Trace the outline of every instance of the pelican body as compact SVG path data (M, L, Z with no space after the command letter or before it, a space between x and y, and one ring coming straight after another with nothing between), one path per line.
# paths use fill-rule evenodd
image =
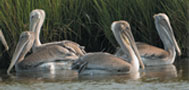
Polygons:
M139 54L135 45L134 39L131 32L130 27L128 22L121 20L120 21L116 21L112 23L111 28L117 41L121 47L122 50L126 53L128 53L131 60L131 62L128 62L114 55L107 53L100 52L92 53L88 53L83 56L79 57L81 58L75 62L72 67L74 68L72 69L79 69L80 74L101 74L124 73L135 73L139 71L139 66L143 64L140 58ZM139 62L140 60L141 62Z
M32 49L33 52L38 52L36 51L45 49L46 46L53 45L62 45L70 49L76 53L76 55L81 56L85 54L86 53L83 46L81 46L78 44L74 42L67 40L60 41L47 43L43 44L41 44L40 39L39 40L41 28L45 19L45 14L44 10L40 9L36 9L34 10L30 13L30 31L34 32L35 34L35 39Z
M59 45L49 45L44 48L45 49L39 50L33 53L26 57L25 56L30 50L31 49L33 44L35 40L35 33L33 32L26 31L21 34L20 37L19 41L17 45L10 64L8 69L7 72L9 74L13 66L15 65L16 69L16 71L23 71L40 70L48 70L65 69L69 69L71 66L71 64L73 61L78 59L78 57L74 52L70 51L65 47L63 47Z
M145 65L150 66L156 65L171 64L175 61L176 53L177 50L179 57L181 54L181 52L179 47L176 41L171 25L169 19L167 15L163 13L159 13L154 15L155 23L156 28L161 39L164 45L164 49L159 48L148 44L139 42L137 43L136 44L141 57ZM116 52L116 55L123 58L127 58L127 55L126 57L124 53L123 55L123 51L119 50L120 51Z
M3 34L1 28L0 30L0 40L4 46L7 51L9 48Z

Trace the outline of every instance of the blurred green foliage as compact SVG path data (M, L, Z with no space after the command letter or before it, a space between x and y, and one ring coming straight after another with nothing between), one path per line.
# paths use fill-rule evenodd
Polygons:
M29 16L30 12L34 9L44 9L46 13L46 18L43 26L41 32L40 38L43 43L47 42L63 40L65 39L74 41L85 47L87 52L100 51L104 51L108 52L113 53L118 45L114 38L110 29L111 23L116 20L127 20L130 24L136 41L139 41L162 47L162 44L155 28L153 17L154 14L159 13L165 13L169 16L171 24L173 28L175 35L180 47L182 48L183 52L185 52L185 50L187 38L185 38L189 32L189 12L188 10L189 0L0 0L0 28L2 29L9 46L10 46L7 57L2 58L10 58L12 55L16 46L20 33L29 29ZM3 47L1 44L0 50L1 56L5 52Z

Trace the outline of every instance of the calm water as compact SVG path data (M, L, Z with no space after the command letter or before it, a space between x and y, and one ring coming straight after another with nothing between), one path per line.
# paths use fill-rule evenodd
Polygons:
M76 71L64 71L50 72L52 73L46 72L41 72L35 73L37 72L17 73L13 73L13 75L9 76L3 73L3 70L1 70L0 79L0 90L23 90L27 89L32 90L41 90L39 89L46 90L67 90L72 89L70 90L76 89L93 90L97 89L106 90L112 90L119 89L126 90L124 89L135 90L185 90L189 90L189 57L188 59L184 58L186 59L178 59L175 65L170 65L154 67L147 67L145 71L141 71L141 72L135 75L100 75L96 76L92 75L84 76L78 76Z

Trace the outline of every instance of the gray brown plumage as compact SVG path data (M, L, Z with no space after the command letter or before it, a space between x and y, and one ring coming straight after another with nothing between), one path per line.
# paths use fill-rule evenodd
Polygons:
M154 65L171 64L174 62L176 56L176 52L177 50L179 57L181 54L181 52L179 47L176 41L171 25L169 21L169 19L167 15L163 13L159 13L154 15L155 23L156 28L161 39L164 45L164 49L153 46L145 43L137 42L136 44L141 57L145 65L149 65L147 66ZM120 50L117 51L115 55L123 58L127 58L127 54Z
M46 46L51 45L61 45L71 49L71 50L75 52L76 55L81 56L85 54L86 53L83 46L81 46L78 44L72 41L67 40L59 41L52 42L48 43L41 44L39 37L40 35L41 28L45 19L45 14L44 10L40 9L37 9L33 10L30 14L30 31L35 32L36 37L35 40L34 44L32 48L32 51L35 52L39 50L41 50L45 48Z
M25 31L27 32L23 32L20 36L20 38L14 53L12 58L11 62L7 71L7 73L10 73L11 70L14 65L16 66L16 71L29 70L29 71L32 70L52 70L50 69L56 70L56 68L60 69L62 68L66 68L68 69L72 66L64 63L74 62L73 61L78 59L78 56L74 53L70 51L69 50L68 48L60 46L61 45L49 45L44 48L44 49L34 52L28 56L26 57L25 55L29 52L32 47L33 44L35 40L35 33L33 32Z
M78 71L82 74L98 74L102 73L104 74L121 73L135 73L139 71L139 63L142 66L143 63L139 62L141 60L138 52L135 45L134 39L131 32L129 23L125 21L121 20L119 21L114 21L111 26L112 31L117 41L121 47L124 52L128 52L131 62L127 62L124 60L111 54L107 53L100 52L92 53L88 53L83 56L79 58L79 60L74 63L72 67L78 69L83 69ZM83 63L85 64L82 64Z

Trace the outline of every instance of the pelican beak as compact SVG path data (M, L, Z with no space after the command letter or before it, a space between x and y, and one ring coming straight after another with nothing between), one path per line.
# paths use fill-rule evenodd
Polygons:
M126 44L132 47L133 50L138 59L140 64L142 68L142 69L146 69L145 68L144 64L141 58L137 48L136 45L134 38L130 29L129 30L125 30L120 33L120 35L123 39L125 43Z
M30 17L30 22L29 31L35 32L37 25L37 24L33 19L33 17Z
M173 32L170 33L170 37L172 40L172 42L178 54L178 56L181 56L182 54L180 49L176 40ZM171 27L172 26L169 26L169 30L172 31L173 31Z
M0 39L7 51L9 50L9 48L3 34L1 28L0 31Z
M24 53L23 53L25 49L25 47L28 47L26 46L32 44L28 42L32 42L29 40L31 39L31 35L27 32L23 32L20 37L19 41L17 45L14 53L10 64L7 71L7 74L10 74L10 72L14 65L21 59L22 59L23 54L26 54Z
M35 32L36 29L38 24L41 17L40 11L36 9L37 10L33 10L30 14L30 25L29 30L33 32Z
M180 57L182 54L180 49L175 38L173 38L173 42L177 52Z
M163 32L162 31L167 35L163 37L165 37L169 39L169 40L175 48L179 56L182 54L177 42L174 35L173 30L169 21L168 17L166 15L167 19L166 18L158 21L158 20L156 21L155 19L156 22L154 23L160 23L159 24L161 27L161 29L157 29L159 33L159 34L163 34L159 32ZM158 15L154 16L154 19L156 16Z
M128 54L128 49L126 47L130 48L129 47L133 49L134 53L138 59L140 64L143 70L145 67L139 53L135 43L135 41L131 31L129 23L125 21L119 20L121 21L114 21L111 26L111 29L116 39L123 50L124 52L124 53ZM117 30L119 31L114 31Z

